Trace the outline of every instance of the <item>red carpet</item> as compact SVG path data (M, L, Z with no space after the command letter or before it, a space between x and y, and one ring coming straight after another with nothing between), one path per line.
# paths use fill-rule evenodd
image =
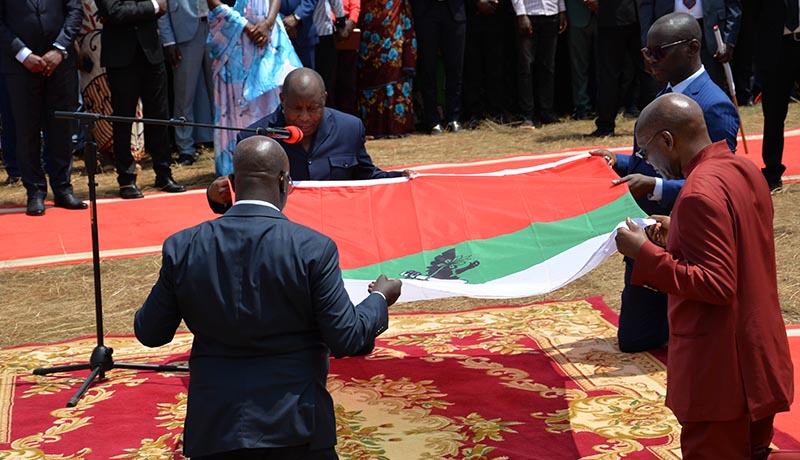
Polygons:
M787 413L777 414L774 425L782 431L796 434L796 439L800 439L800 326L788 326L787 330L794 369L794 380L795 384L794 393L794 403L793 410Z
M679 459L679 425L663 404L666 379L663 359L647 353L625 355L617 351L615 317L598 298L583 300L497 307L454 313L392 314L389 330L379 338L375 354L368 357L332 360L328 385L337 406L338 454L344 459L523 459L527 460L626 459ZM113 370L108 379L93 386L75 409L62 407L86 373L37 377L29 373L35 367L86 361L94 344L94 339L79 339L57 344L26 346L0 350L0 458L99 459L129 459L180 458L182 426L185 414L187 375ZM106 344L114 348L117 361L163 363L184 362L192 337L182 333L169 346L146 350L130 337L107 337ZM773 440L779 448L798 449L800 430L787 431L781 425Z
M98 219L101 257L106 258L132 256L159 252L164 239L172 233L215 217L208 208L203 190L197 190L184 194L150 194L143 200L99 200L98 205ZM24 215L24 208L0 208L0 241L14 243L0 245L0 268L25 267L91 261L90 211L71 211L49 207L44 217L32 218ZM546 154L524 155L454 164L433 164L410 166L424 173L474 173L526 167L549 162L573 155L587 152L591 147ZM800 129L786 132L785 161L788 167L784 180L788 182L800 179ZM763 167L760 158L761 140L759 135L747 136L751 153L747 157ZM291 218L291 199L286 210ZM630 148L622 148L618 151L628 152Z

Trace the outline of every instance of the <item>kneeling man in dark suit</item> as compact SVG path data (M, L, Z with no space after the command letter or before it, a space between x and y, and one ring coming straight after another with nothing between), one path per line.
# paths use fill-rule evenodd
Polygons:
M290 459L337 459L334 403L326 388L330 353L337 357L369 354L374 347L375 338L388 328L388 308L400 296L401 282L381 275L370 287L370 294L358 306L353 306L344 288L336 244L324 235L288 220L281 212L292 189L287 155L277 142L259 135L239 142L234 153L234 171L238 201L223 216L175 234L164 241L161 274L135 319L136 336L145 346L158 347L171 341L182 319L195 336L189 363L191 371L184 438L184 453L193 459L285 458Z

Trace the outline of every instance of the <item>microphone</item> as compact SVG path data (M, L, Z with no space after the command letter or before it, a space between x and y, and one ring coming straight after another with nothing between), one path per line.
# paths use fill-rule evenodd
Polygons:
M292 144L300 142L303 138L303 134L302 130L295 126L288 126L284 128L261 127L256 128L256 134L268 137L275 139L279 139L288 144Z

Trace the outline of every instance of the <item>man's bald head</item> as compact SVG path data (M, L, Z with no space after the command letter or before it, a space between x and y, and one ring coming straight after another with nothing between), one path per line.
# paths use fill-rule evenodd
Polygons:
M648 33L663 33L669 36L672 41L677 41L687 39L694 39L700 41L702 37L702 31L698 22L693 16L687 13L677 12L665 15L656 20L652 25Z
M656 20L650 28L647 35L647 46L645 50L645 63L647 71L658 81L668 81L674 85L684 80L696 72L701 66L700 52L701 48L702 31L696 19L688 13L670 13Z
M644 156L665 178L674 179L682 177L681 167L701 150L711 143L701 107L692 99L679 93L668 93L657 98L642 111L636 125L635 132L639 151L644 150Z
M283 95L294 95L315 96L324 98L326 91L325 85L323 80L319 73L310 68L302 67L290 72L286 77L283 84Z
M253 136L240 141L235 148L233 155L233 166L235 177L235 189L237 193L237 198L241 200L249 199L267 201L282 209L285 204L289 177L289 163L287 155L281 146L275 140L262 136Z

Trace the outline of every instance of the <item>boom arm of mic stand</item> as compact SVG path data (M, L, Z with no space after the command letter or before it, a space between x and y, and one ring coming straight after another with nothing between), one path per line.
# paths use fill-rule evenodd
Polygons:
M161 125L176 127L182 126L215 129L230 130L257 134L257 128L243 128L217 125L201 123L189 122L183 118L166 120L162 119L127 117L99 114L87 112L75 112L55 111L54 114L56 118L72 119L85 121L90 120L95 123L98 121L102 121L126 123L137 123Z

